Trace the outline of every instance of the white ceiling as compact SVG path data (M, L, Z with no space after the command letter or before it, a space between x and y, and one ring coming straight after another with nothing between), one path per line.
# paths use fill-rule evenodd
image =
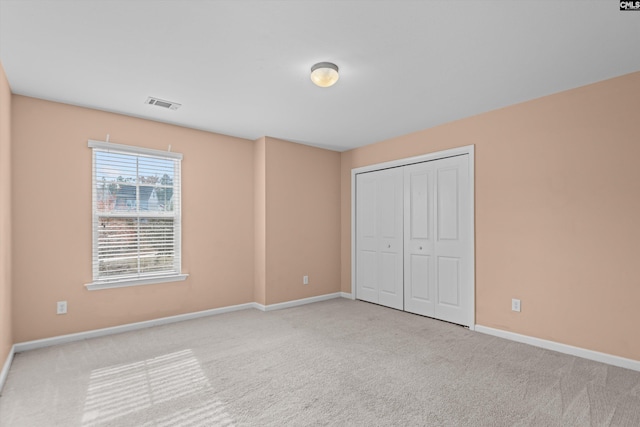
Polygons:
M265 135L341 151L386 139L571 88L640 70L640 12L621 12L616 0L452 1L326 1L98 0L0 0L0 57L13 93L131 115L251 139ZM309 79L310 66L319 61L334 61L340 68L340 81L327 90L314 86ZM179 110L172 111L144 104L149 95L183 104Z

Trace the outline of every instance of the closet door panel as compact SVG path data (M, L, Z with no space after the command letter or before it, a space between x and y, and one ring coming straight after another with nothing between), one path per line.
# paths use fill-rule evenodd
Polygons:
M356 292L357 298L369 302L378 303L378 248L377 205L377 189L376 176L372 174L362 174L356 176L357 189L356 194L356 239Z
M381 280L379 298L379 304L398 309L404 309L403 292L403 204L403 195L404 177L402 168L395 168L375 172L378 177L379 222L379 276Z
M356 176L356 298L376 303L403 310L403 249L402 245L403 221L403 178L402 170L398 168L360 174Z
M431 256L427 255L410 254L409 259L409 270L410 277L408 278L412 284L416 286L411 286L407 289L409 293L406 295L410 301L407 305L411 306L412 305L411 301L415 301L418 303L428 303L432 302L432 296L428 286L419 286L419 284L427 284L430 282L429 277L431 268L430 265L432 263Z
M438 287L438 304L453 307L459 307L461 299L460 268L460 259L453 257L437 256L438 261L437 265L438 275L437 279Z
M464 325L470 325L473 320L469 318L470 306L473 302L471 293L467 285L470 281L472 249L470 250L470 239L468 226L471 213L468 203L469 189L468 164L468 156L464 155L438 160L431 163L434 168L436 208L434 250L437 260L435 264L437 285L437 294L434 317L451 322Z
M429 163L421 163L404 167L405 181L404 197L405 211L404 224L405 222L404 239L405 256L404 263L405 273L404 292L405 310L413 313L430 316L434 316L435 277L433 243L433 220L434 216L433 193L433 171Z

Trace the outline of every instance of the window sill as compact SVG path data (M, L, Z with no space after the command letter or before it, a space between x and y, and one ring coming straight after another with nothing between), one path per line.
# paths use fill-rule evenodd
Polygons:
M173 275L158 276L142 278L127 279L115 281L109 281L95 282L84 285L89 291L97 290L127 287L154 284L183 281L188 277L188 274L171 274Z

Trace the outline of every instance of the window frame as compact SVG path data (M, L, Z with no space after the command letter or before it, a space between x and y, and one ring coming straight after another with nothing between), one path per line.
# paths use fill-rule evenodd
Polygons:
M183 273L181 264L182 254L181 229L182 219L181 168L180 163L183 157L181 153L151 149L108 142L88 140L88 146L92 152L92 176L91 180L92 190L92 258L92 282L84 285L89 290L95 290L182 281L187 278L188 274ZM174 180L174 189L173 196L177 195L178 200L174 200L174 212L170 217L174 219L173 227L174 237L174 252L179 260L174 263L174 271L170 272L149 273L132 277L115 276L111 278L107 277L99 278L99 266L95 261L98 250L98 223L97 218L101 215L97 212L96 151L115 153L140 157L149 157L158 159L178 161L178 173ZM162 215L148 215L152 217L162 217ZM120 216L111 214L111 218Z

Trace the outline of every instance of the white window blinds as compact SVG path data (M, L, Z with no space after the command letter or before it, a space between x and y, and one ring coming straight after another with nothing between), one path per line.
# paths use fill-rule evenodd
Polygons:
M151 279L181 274L181 189L180 178L181 154L95 141L88 141L93 151L93 284Z

